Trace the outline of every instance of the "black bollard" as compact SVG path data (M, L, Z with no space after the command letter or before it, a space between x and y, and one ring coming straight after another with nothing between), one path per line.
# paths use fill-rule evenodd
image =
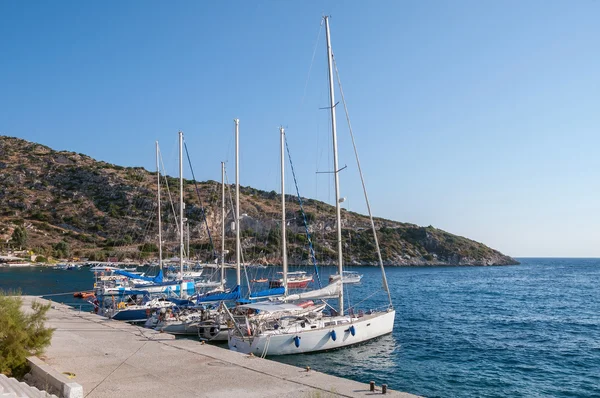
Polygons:
M370 391L373 392L375 391L375 383L374 381L370 381Z
M382 384L382 394L386 394L387 392L387 384Z

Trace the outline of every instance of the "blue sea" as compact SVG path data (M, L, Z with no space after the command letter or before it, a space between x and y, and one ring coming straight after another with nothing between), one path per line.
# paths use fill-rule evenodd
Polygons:
M313 369L367 383L372 379L378 384L386 383L393 389L431 397L521 397L600 397L600 259L522 258L519 266L487 267L427 267L389 268L387 273L397 315L393 334L362 345L330 352L271 358L278 361ZM37 268L16 269L0 268L0 289L19 289L25 294L45 294L89 290L93 274L86 269L76 271L60 271ZM370 296L382 284L378 269L369 267L352 268L364 274L363 283L351 288L347 294L364 308L376 307L385 302L385 295ZM52 299L78 304L84 303L65 294ZM323 278L333 272L333 268L324 268Z

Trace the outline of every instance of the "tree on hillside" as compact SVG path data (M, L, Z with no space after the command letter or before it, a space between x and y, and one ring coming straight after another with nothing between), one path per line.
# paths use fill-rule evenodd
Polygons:
M34 300L31 307L32 311L24 312L21 298L17 296L9 296L0 289L0 373L10 376L19 378L23 377L28 370L27 361L28 356L41 354L51 341L53 329L44 327L50 304L44 305Z
M25 247L27 245L28 235L27 237L27 232L24 227L18 226L14 229L11 239L13 243L17 246L21 248Z
M63 240L53 245L55 256L55 257L60 258L65 258L69 257L70 253L70 249L69 244L65 241Z

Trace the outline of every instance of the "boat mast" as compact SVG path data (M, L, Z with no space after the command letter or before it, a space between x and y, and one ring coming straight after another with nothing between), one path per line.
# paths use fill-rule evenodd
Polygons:
M236 280L237 286L241 286L241 254L240 231L240 219L239 215L240 205L239 180L239 119L234 119L235 125L235 144L236 182L236 204L235 217L236 239Z
M335 191L336 207L337 232L338 254L338 272L341 278L343 274L342 232L341 219L340 197L339 190L338 159L337 146L336 123L336 116L334 98L334 88L332 63L332 55L329 25L329 17L325 16L324 18L325 22L327 47L328 65L330 104L332 128L333 146ZM344 302L343 283L339 295L339 311L340 315L344 315Z
M221 206L222 218L221 239L222 237L221 244L221 289L224 285L225 270L224 266L225 260L225 163L221 162L222 186L222 201Z
M286 223L285 190L285 180L284 176L285 172L284 147L285 143L285 135L284 128L280 126L281 161L281 193L282 215L281 237L282 241L282 254L283 276L284 297L287 296L288 290L287 282L288 264L287 260L286 239Z
M180 286L181 290L180 295L184 298L184 285L183 272L184 240L184 213L183 190L183 133L179 130L179 162L180 196L180 221L179 225L180 229L179 233L180 239L180 256L179 254L181 284Z
M162 237L161 214L161 206L160 183L160 178L159 155L159 145L157 140L156 143L156 156L157 178L157 187L158 209L158 238L159 260L159 270L162 270Z

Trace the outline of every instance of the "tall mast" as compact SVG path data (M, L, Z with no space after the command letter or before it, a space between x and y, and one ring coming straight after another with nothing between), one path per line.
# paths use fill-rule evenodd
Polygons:
M161 214L161 206L160 183L160 178L159 155L159 145L157 140L156 142L156 156L157 178L157 187L158 209L158 238L159 260L159 270L163 271L162 270L162 237Z
M281 157L281 193L282 215L281 237L282 241L282 256L283 274L283 278L284 296L287 296L288 291L287 280L288 264L287 260L286 239L286 218L285 195L285 180L284 176L285 172L284 147L285 135L284 128L280 126Z
M221 162L222 186L222 196L221 211L222 215L221 242L221 286L223 289L225 274L224 276L225 270L224 266L225 260L225 163Z
M184 291L183 268L184 259L183 261L184 253L184 213L183 190L183 133L179 130L179 158L180 200L180 221L179 225L180 229L179 233L180 239L180 251L179 260L180 264L181 288L180 294L183 298L185 294Z
M342 241L341 210L340 204L338 162L336 124L336 118L334 92L333 71L333 65L329 25L329 20L327 16L324 17L326 30L327 51L328 61L329 87L330 104L332 128L333 149L334 171L336 209L337 231L338 255L338 272L341 278L343 277L343 264ZM339 312L342 316L344 312L344 301L343 284L339 294Z
M236 175L236 202L235 217L236 239L236 280L237 286L241 286L241 253L240 230L240 217L239 213L240 207L239 176L239 119L234 119L235 125L235 159Z

